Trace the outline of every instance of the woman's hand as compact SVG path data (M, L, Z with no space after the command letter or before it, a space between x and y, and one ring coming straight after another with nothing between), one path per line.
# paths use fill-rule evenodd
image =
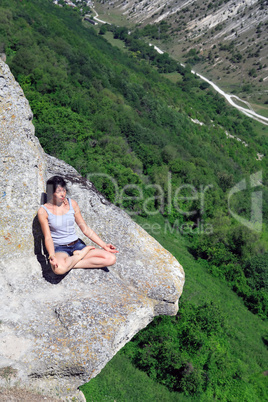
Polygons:
M103 250L113 253L117 253L120 251L116 250L116 247L111 244L107 244L101 248L105 249Z

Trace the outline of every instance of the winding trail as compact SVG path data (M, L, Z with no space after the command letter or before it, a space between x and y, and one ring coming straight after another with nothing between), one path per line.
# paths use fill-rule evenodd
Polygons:
M95 20L101 23L111 25L111 24L105 21L98 19L98 15L99 16L94 7L93 5L92 10L95 14L96 15L92 18Z
M234 107L249 117L263 124L268 125L268 118L265 117L256 113L253 109L251 105L247 102L239 98L238 96L234 95L227 94L214 83L205 77L198 73L193 70L190 71L194 74L195 74L203 80L210 84L218 93L225 97L226 100ZM247 105L248 109L235 103L232 99L236 99L238 101ZM154 48L158 53L163 54L164 52L160 49L158 47L154 46ZM183 64L180 65L184 66Z
M237 96L235 95L230 95L226 93L222 90L215 84L214 83L193 70L190 71L195 74L201 78L203 80L207 82L219 93L223 96L225 97L225 98L232 106L236 108L249 117L250 117L257 121L266 125L268 125L268 118L265 117L256 113L248 102L244 101ZM232 100L235 99L247 105L249 109L245 108L245 107L238 105Z
M227 94L214 83L205 77L198 73L193 70L191 70L192 73L196 75L209 84L220 94L228 101L228 103L249 117L265 125L268 125L268 118L265 117L256 113L248 102L241 99L238 96L234 95ZM92 18L101 23L112 25L111 24L102 20L98 19L98 14L94 8L94 5L92 9L96 15ZM150 43L149 45L154 47L154 48L159 54L163 54L164 52L156 46ZM246 108L242 106L235 103L233 99L235 99L240 102L245 104L248 108ZM180 64L184 66L182 63Z

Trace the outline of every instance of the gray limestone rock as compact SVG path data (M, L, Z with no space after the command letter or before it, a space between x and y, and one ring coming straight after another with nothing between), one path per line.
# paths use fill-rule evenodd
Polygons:
M64 162L45 154L34 134L31 111L28 103L6 64L0 60L0 164L0 210L1 216L0 259L0 385L14 385L58 397L68 399L74 396L81 400L76 388L97 375L105 365L139 330L143 328L158 314L175 315L178 308L178 302L184 283L184 272L178 261L124 212L110 203L96 190L92 184ZM82 269L72 270L64 276L57 276L52 272L45 253L42 234L36 216L47 178L55 174L63 175L68 183L70 197L76 200L88 225L105 241L113 243L119 250L116 265L102 269ZM90 244L78 230L77 235Z
M22 90L11 74L9 68L4 62L0 60L0 142L1 146L0 155L0 225L1 229L0 246L1 258L25 254L32 243L32 222L40 201L40 195L44 189L46 163L44 152L34 134L34 127L32 123L33 116L28 102Z

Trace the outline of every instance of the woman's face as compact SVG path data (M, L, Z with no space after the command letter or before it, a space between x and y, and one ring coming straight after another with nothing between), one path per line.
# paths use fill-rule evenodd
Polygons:
M54 201L56 201L56 203L62 203L66 196L66 188L59 186L57 186L56 190L53 195Z

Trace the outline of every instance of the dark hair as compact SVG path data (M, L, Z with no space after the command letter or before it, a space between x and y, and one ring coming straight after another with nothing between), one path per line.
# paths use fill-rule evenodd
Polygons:
M46 187L47 199L49 199L52 197L56 190L58 186L60 186L64 188L66 188L67 184L64 179L60 176L54 176L47 180Z

